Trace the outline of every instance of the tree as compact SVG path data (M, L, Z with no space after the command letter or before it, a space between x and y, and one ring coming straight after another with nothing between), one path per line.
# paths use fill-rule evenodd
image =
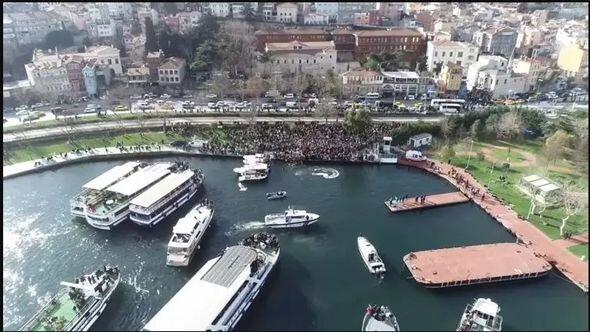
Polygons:
M322 100L321 102L316 105L316 115L321 117L324 118L326 124L328 123L328 119L332 116L337 114L337 110L335 106L330 103L326 100Z
M130 32L131 34L136 36L141 34L142 32L141 24L140 23L138 20L133 20L131 23L131 28Z
M441 131L447 142L450 140L457 131L460 125L458 121L455 118L457 117L445 117L443 121L441 121Z
M353 131L358 132L362 132L371 125L372 120L367 112L359 110L352 110L346 112L345 117L345 125Z
M217 95L221 98L222 98L228 94L228 92L234 91L233 90L232 83L229 79L224 76L217 76L212 80L211 91Z
M92 46L92 43L89 37L84 37L83 41L82 42L83 46L89 47Z
M423 72L427 71L427 61L426 56L420 56L418 59L418 68L417 68L419 72Z
M562 198L562 202L566 215L562 220L560 228L560 235L564 237L565 229L568 220L573 216L580 212L587 204L587 195L584 195L582 192L576 191L574 186L570 185L563 186Z
M521 135L523 126L522 121L520 115L517 111L512 111L503 114L500 118L498 125L500 129L497 133L497 137L500 139L504 139L511 140Z
M62 48L69 47L74 45L73 35L70 31L66 30L55 30L57 31L52 31L47 34L45 38L45 46L47 49Z
M154 52L158 51L158 46L156 34L154 26L152 21L151 18L147 17L145 19L145 32L146 36L145 49L146 54L150 52Z
M546 140L544 148L544 155L548 162L554 161L560 159L564 156L564 152L565 152L564 148L569 146L570 137L564 130L559 130Z
M439 75L442 69L442 62L440 62L435 64L433 69L433 73L437 76Z
M441 156L443 159L444 160L450 160L455 157L456 154L451 144L448 144L444 146L441 151Z
M490 115L489 115L487 119L485 121L485 130L487 135L489 136L496 137L498 131L498 126L500 118L499 114L494 113Z
M482 128L480 119L476 119L473 123L470 129L470 137L475 140L481 137L481 134Z
M219 57L218 49L215 41L211 40L208 40L203 43L195 50L195 54L192 61L190 65L190 69L197 72L208 72L212 70L214 65L218 61Z

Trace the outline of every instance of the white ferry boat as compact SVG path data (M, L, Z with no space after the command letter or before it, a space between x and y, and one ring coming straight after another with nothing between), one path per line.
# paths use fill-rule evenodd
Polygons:
M178 209L194 196L204 181L204 173L200 170L190 170L187 164L178 164L175 168L172 173L168 175L135 198L130 203L130 219L135 223L142 226L154 226Z
M358 249L364 262L368 269L371 274L379 275L382 276L386 271L385 265L382 260L379 256L375 248L366 238L361 235L360 234L357 238Z
M458 327L456 331L501 331L502 327L503 317L499 315L500 307L489 298L477 298L473 304L468 304L465 309Z
M215 211L213 204L209 200L205 199L191 210L186 216L180 219L173 229L173 235L168 245L167 260L167 265L172 266L187 266L189 265L195 251L199 248L199 244L205 233L209 227Z
M399 325L395 316L390 309L386 306L369 305L364 316L361 331L400 331Z
M248 170L255 169L260 170L264 170L270 173L270 167L267 162L268 160L264 154L257 154L253 155L244 155L243 160L244 166L233 169L234 173L241 174Z
M120 181L134 173L138 170L147 166L147 164L142 164L138 162L128 162L124 164L116 166L108 171L95 178L82 186L83 190L70 200L70 207L71 214L75 217L85 218L85 214L84 210L87 205L87 202L99 196L110 186Z
M239 182L258 181L265 180L268 176L268 171L266 170L254 169L255 168L247 170L240 174L239 179L238 177Z
M289 228L302 227L310 225L315 223L320 219L320 215L308 212L304 210L295 210L290 207L282 213L270 214L265 216L265 226L273 228Z
M85 209L86 221L92 226L99 229L110 230L129 217L129 203L149 187L169 174L174 164L166 162L152 165L142 169L110 187L101 195L91 200L89 200Z
M221 255L208 261L196 274L144 327L142 331L226 331L234 329L245 312L250 306L269 276L279 257L280 251L279 244L275 236L263 233L251 235L238 245L226 248Z
M269 165L265 163L255 163L253 164L246 164L242 167L234 168L233 171L239 175L237 176L239 176L247 172L256 172L254 171L270 173L270 170Z
M60 282L63 288L38 312L19 330L21 331L87 331L96 321L105 309L107 304L118 285L121 278L120 273L117 267L104 266L90 275L84 275L73 283L67 282Z

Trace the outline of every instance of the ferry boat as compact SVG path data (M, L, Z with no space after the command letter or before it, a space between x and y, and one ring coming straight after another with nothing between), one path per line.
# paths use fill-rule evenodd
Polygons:
M141 226L154 226L178 209L194 196L204 181L204 174L200 169L190 170L187 163L179 163L174 168L171 174L168 175L141 194L133 199L130 203L130 219L135 223Z
M247 170L240 174L239 179L238 177L239 182L255 181L259 181L263 180L267 178L269 174L267 170L264 170L252 168L252 169Z
M458 327L456 331L501 331L503 318L499 313L501 308L489 298L477 298L473 304L468 304L465 309Z
M253 155L245 155L243 156L243 160L244 166L236 168L233 169L234 173L240 174L241 173L255 165L264 165L265 168L268 169L267 159L264 154L257 154Z
M382 276L386 271L385 265L382 260L379 256L375 248L366 238L361 235L360 234L357 238L358 249L364 262L368 269L371 274Z
M70 211L73 217L78 217L85 218L85 212L84 210L87 205L87 202L96 198L102 194L110 186L120 181L134 173L140 169L145 167L148 165L137 162L128 162L124 164L116 166L108 171L95 178L82 186L83 190L74 197L70 199Z
M226 248L220 256L209 260L151 320L144 326L143 331L227 331L233 329L250 306L266 282L279 257L280 251L279 244L276 236L264 233L257 233L246 238L238 245Z
M189 265L194 253L199 247L199 243L203 237L206 231L209 227L215 211L213 204L209 200L205 199L191 210L186 216L180 219L173 229L173 234L168 246L167 261L167 265L172 266L187 266Z
M400 331L400 329L396 318L390 309L386 306L369 305L364 316L362 326L362 331Z
M278 191L280 192L276 192L266 193L266 196L267 200L275 200L285 198L287 197L287 192L285 191Z
M320 215L308 212L304 210L296 210L290 207L282 213L270 214L265 216L265 226L273 228L287 228L302 227L310 225L315 223L320 219Z
M128 218L130 212L129 207L130 202L153 184L167 176L171 171L174 165L173 163L164 162L162 163L157 163L139 170L130 176L111 186L101 195L91 200L89 200L85 209L86 221L92 226L99 229L110 230Z
M38 312L19 330L21 331L88 331L105 309L107 304L120 281L120 270L116 267L104 266L91 274L83 276L72 283L68 282L60 282L63 288Z

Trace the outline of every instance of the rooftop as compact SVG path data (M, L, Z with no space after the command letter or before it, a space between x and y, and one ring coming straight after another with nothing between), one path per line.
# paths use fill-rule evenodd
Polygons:
M469 43L453 41L434 41L430 42L433 46L442 47L477 47L474 45Z
M170 173L171 163L158 163L141 170L108 188L108 190L125 196L130 196L140 191Z
M292 41L293 42L281 43L266 43L266 47L267 51L291 51L296 50L311 51L309 50L322 51L328 49L334 49L335 47L333 41L304 42Z
M99 190L103 190L114 183L120 179L133 171L139 164L138 162L128 162L124 164L116 166L108 171L95 178L84 185L83 184L83 188L90 189Z
M357 31L353 33L359 37L395 37L397 36L422 37L422 33L416 30L408 29L394 29L390 30L377 30Z
M383 75L387 77L396 78L415 79L419 79L419 74L415 72L411 71L401 71L397 72L382 72Z
M148 208L159 201L159 200L184 184L194 175L194 171L190 170L188 170L178 173L173 173L168 175L131 201L130 204L139 206L144 208Z
M279 34L287 35L290 34L297 34L301 35L306 34L324 34L326 35L330 33L320 29L307 28L303 29L289 29L269 28L265 28L267 29L262 29L255 32L255 35Z
M176 69L184 65L185 64L185 60L180 58L172 57L167 59L166 59L164 63L158 67L161 69Z

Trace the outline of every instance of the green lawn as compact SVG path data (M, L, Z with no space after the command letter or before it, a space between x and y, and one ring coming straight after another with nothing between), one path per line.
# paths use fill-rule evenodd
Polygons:
M575 254L575 255L580 257L584 256L587 261L588 257L588 244L580 244L568 248L568 250Z
M493 150L492 155L496 160L503 161L507 160L508 156L510 159L510 161L516 162L525 161L528 159L520 153L515 151L511 150L509 154L507 150L499 149L495 149L497 150Z
M527 215L530 205L530 199L522 193L520 191L517 186L521 178L528 175L538 173L536 168L511 168L503 170L496 166L492 172L492 162L485 160L481 161L472 156L470 163L469 172L483 185L489 185L489 190L509 204L511 204L513 209L523 218ZM566 216L565 212L563 208L547 208L543 213L543 217L536 215L531 215L529 221L539 228L552 239L560 239L559 228L561 224L561 219ZM576 215L571 217L568 221L566 229L576 234L587 232L588 224L588 208ZM548 175L554 180L559 181L566 179L575 181L580 184L585 184L580 188L587 188L587 178L581 178L581 177L554 171L550 171ZM464 168L467 164L468 156L462 155L452 158L452 164L458 167ZM469 144L462 143L459 145L455 146L455 151L469 151ZM508 180L508 184L502 184L497 181L500 175L504 175ZM530 151L538 144L528 144L528 148L522 149ZM536 212L540 211L542 207L537 207ZM476 144L474 144L473 151L476 151ZM436 159L436 151L434 156Z

